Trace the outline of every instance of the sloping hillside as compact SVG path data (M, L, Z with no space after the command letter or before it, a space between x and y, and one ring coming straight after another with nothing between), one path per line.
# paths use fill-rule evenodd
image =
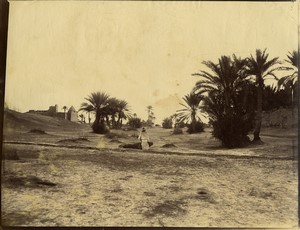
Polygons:
M37 129L45 131L66 131L77 130L82 129L82 125L80 124L56 117L52 117L36 114L25 113L21 113L11 110L4 110L4 133L19 132L29 131L33 129Z

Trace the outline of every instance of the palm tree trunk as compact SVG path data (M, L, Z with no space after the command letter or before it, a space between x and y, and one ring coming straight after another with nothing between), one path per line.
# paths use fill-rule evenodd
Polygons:
M117 127L118 128L120 128L120 122L121 118L120 114L118 114Z
M106 122L109 127L111 128L111 124L110 124L108 115L105 115Z
M253 141L261 141L260 137L260 133L262 120L262 95L263 85L260 83L257 88L257 111L255 125L254 131L253 133L254 137Z
M94 122L95 124L99 124L100 122L100 112L96 111L96 117Z
M195 131L196 119L196 112L194 109L191 114L191 120L192 118L191 125L191 131L194 132Z
M89 124L90 125L91 118L90 117L90 112L88 112L88 116Z
M112 128L116 128L116 126L115 115L113 114L111 118L112 124Z

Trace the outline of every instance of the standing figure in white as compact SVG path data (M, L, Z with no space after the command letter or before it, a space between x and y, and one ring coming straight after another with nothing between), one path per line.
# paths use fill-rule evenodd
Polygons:
M146 129L143 127L138 138L141 142L141 146L143 150L147 150L149 149L149 145L150 139L147 132L146 133Z

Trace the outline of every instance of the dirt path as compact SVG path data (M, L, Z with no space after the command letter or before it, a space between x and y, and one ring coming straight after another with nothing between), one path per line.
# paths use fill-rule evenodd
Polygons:
M110 149L75 149L33 145L11 145L5 145L7 151L17 151L20 160L4 160L4 182L2 186L2 218L5 225L36 226L170 226L193 227L297 227L297 162L293 160L251 157L243 157L237 158L218 156L212 157L200 155L156 154L139 151L117 151ZM52 186L35 183L34 178L53 183L57 186Z

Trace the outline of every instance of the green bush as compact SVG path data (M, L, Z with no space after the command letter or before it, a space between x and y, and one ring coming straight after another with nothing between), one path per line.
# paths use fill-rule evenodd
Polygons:
M177 134L175 135L179 134L183 134L183 130L180 128L176 127L175 129L174 127L173 134Z
M172 119L170 118L165 118L162 123L162 127L166 129L171 129L172 127Z
M94 123L92 126L92 127L94 133L103 134L109 133L109 129L105 124L101 123L97 124L98 123Z
M199 133L204 131L204 126L202 122L198 121L196 123L192 125L193 124L189 124L188 127L188 128L187 132L191 134L194 133Z

